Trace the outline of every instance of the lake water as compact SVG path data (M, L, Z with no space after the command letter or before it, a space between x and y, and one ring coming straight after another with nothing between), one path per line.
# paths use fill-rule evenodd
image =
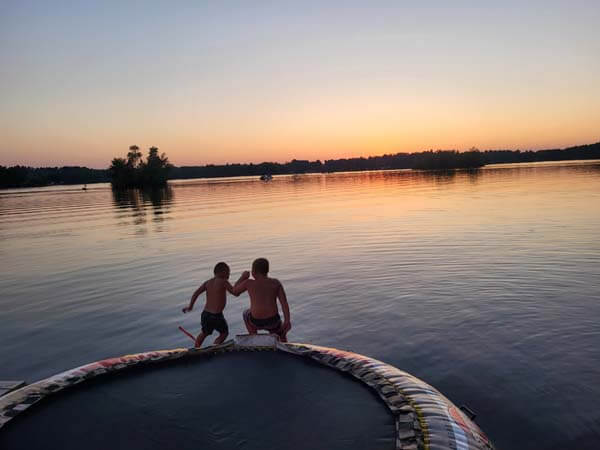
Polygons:
M145 195L137 190L115 195L107 185L76 186L0 191L0 379L24 379L31 382L69 368L106 357L163 348L187 346L192 342L176 329L180 325L198 332L202 299L194 312L185 316L180 312L197 286L211 276L213 264L223 259L232 267L232 282L260 255L271 259L271 274L281 280L287 290L292 312L291 340L347 349L386 361L429 382L458 404L467 404L478 413L478 423L500 449L531 449L598 448L600 444L600 162L564 162L489 166L479 171L438 174L397 171L282 176L265 183L253 178L173 181L168 189ZM225 312L232 334L244 331L241 314L248 303L246 295L230 299Z

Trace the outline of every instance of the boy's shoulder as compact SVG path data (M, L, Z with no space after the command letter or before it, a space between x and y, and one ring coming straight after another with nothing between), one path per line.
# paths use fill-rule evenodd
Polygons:
M214 285L219 286L225 285L226 281L225 279L217 277L215 277L210 280Z
M206 286L213 285L217 284L219 279L220 278L214 277L212 277L204 282L204 283Z
M281 284L281 283L278 279L269 277L268 280L270 280L271 283L277 286L280 286Z

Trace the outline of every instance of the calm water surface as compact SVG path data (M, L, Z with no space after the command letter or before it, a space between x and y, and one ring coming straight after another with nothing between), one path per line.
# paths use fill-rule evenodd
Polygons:
M126 353L190 345L191 341L176 329L179 324L197 332L201 307L185 317L180 311L198 284L211 275L212 266L222 259L230 264L234 280L259 255L271 259L272 275L283 281L290 299L293 325L290 339L348 349L384 360L429 382L458 404L466 403L478 413L478 422L500 449L599 448L600 434L600 162L573 162L491 166L482 170L445 175L397 171L285 176L266 183L250 178L174 181L169 189L147 194L136 191L114 194L107 185L20 190L0 191L0 378L35 380L87 362ZM248 302L246 296L230 299L226 312L232 333L243 332L241 313Z

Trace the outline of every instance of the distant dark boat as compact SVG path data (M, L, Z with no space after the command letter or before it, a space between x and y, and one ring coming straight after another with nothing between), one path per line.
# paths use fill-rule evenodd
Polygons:
M260 176L260 180L265 181L269 181L273 179L272 175L268 174L264 174Z

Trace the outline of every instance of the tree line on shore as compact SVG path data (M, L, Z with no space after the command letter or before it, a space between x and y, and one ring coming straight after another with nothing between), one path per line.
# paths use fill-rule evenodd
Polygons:
M107 170L103 169L92 169L84 167L74 166L36 168L18 165L10 167L0 166L0 188L29 187L56 185L82 184L104 182L109 181Z
M137 146L131 146L126 158L114 158L109 169L92 169L84 167L60 167L35 168L23 166L0 167L0 188L42 186L56 184L79 184L112 181L115 187L131 187L164 184L167 179L180 179L243 176L252 176L302 173L397 169L448 170L459 168L477 168L486 164L588 159L600 159L600 143L566 148L534 151L491 150L481 151L473 149L466 152L448 151L431 151L412 153L399 153L379 156L337 159L321 161L295 160L285 163L264 162L259 164L235 164L173 167L164 154L159 155L157 147L151 147L145 162Z

